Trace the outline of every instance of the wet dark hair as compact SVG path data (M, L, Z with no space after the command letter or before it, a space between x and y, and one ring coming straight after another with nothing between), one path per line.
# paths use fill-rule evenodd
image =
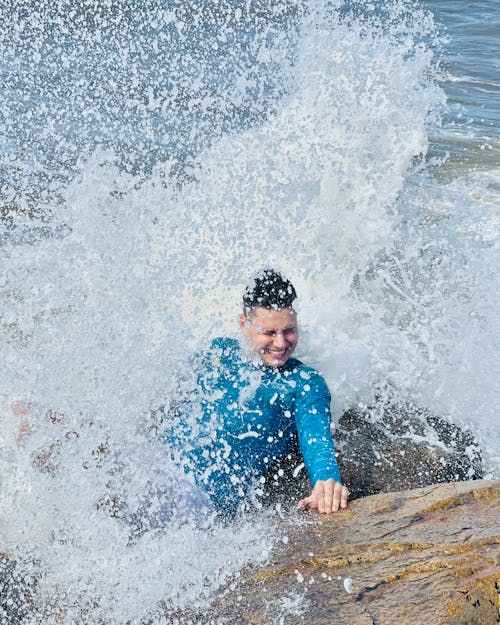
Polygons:
M246 316L253 309L257 307L270 308L277 310L285 308L291 308L295 299L297 298L296 290L290 281L274 270L270 268L266 268L256 274L251 283L247 286L243 295L243 309Z

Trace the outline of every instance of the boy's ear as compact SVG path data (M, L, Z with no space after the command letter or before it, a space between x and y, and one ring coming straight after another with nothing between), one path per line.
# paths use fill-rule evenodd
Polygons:
M243 332L245 334L251 323L247 316L242 313L239 317L239 326Z

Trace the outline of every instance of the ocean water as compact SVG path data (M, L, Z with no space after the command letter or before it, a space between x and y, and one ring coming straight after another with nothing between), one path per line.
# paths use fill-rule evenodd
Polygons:
M213 336L235 333L241 292L254 270L267 264L279 267L295 282L300 297L301 357L323 371L334 393L334 418L353 405L371 410L375 419L383 401L412 402L473 429L484 451L487 474L499 478L497 414L499 367L498 235L500 195L499 0L467 1L295 2L139 2L6 2L0 7L0 92L2 129L0 159L0 327L2 366L0 381L0 550L39 582L25 623L162 622L157 613L180 614L190 606L204 610L215 592L236 581L243 566L265 563L274 540L272 510L241 518L232 526L179 524L131 540L129 529L109 513L113 495L137 502L149 482L159 478L163 454L152 412L173 401L191 374L187 359ZM3 606L0 622L10 623L13 606Z

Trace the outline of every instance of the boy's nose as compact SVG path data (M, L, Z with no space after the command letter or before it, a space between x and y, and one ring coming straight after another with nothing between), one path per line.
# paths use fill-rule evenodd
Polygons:
M279 332L278 331L275 335L273 343L275 348L280 349L282 349L286 347L286 341L283 333Z

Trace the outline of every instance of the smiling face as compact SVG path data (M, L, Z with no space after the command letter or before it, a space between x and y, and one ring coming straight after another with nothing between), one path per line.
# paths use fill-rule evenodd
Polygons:
M249 342L252 348L260 358L265 365L276 367L283 366L293 354L298 341L297 316L293 308L273 309L258 307L252 309L246 317L243 313L240 317L239 324L243 333Z

